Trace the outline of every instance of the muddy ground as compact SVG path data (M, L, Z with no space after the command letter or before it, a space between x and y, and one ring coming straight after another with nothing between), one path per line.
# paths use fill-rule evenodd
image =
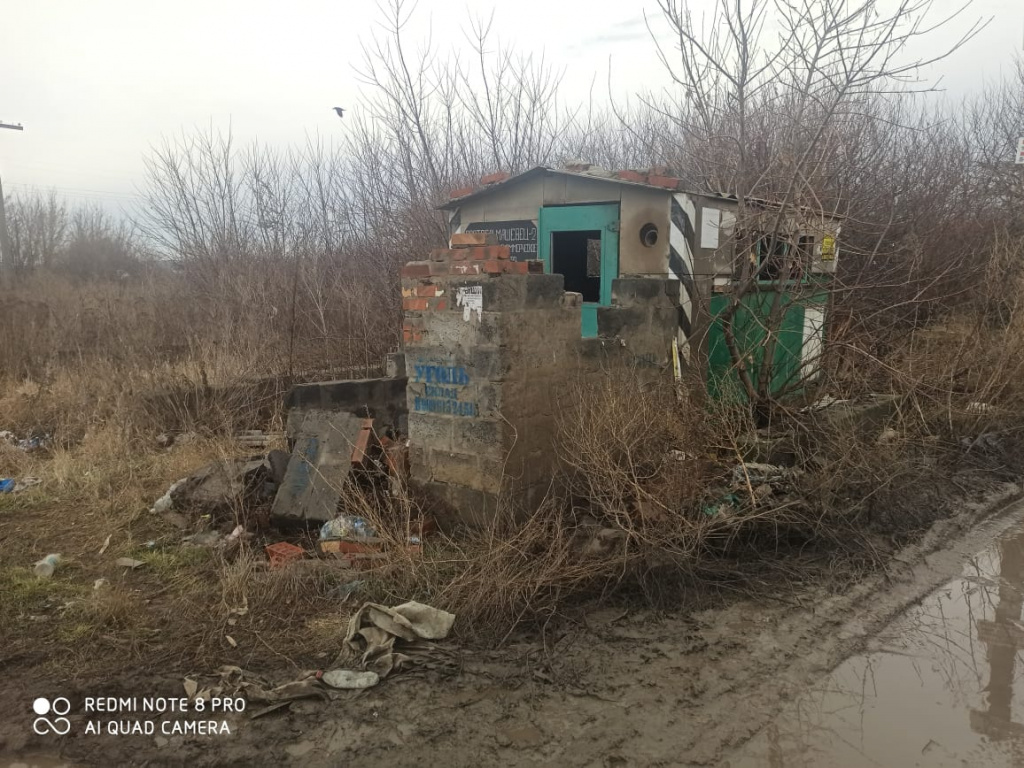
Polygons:
M886 570L876 572L837 594L830 586L808 583L766 591L755 599L734 597L721 607L696 611L684 604L669 612L633 611L625 604L586 611L557 633L519 638L492 652L449 646L433 668L398 674L366 692L333 694L332 700L302 700L252 721L249 713L216 715L231 733L201 736L160 735L161 719L151 714L82 714L83 697L109 695L145 697L182 695L182 671L154 670L149 675L111 675L101 680L26 679L11 668L0 695L0 750L9 765L132 765L473 766L485 765L648 766L730 765L744 745L800 695L870 643L875 634L900 613L956 574L969 556L985 547L1001 529L1024 517L1018 486L1005 483L952 517L938 522L917 544L903 549ZM34 735L32 703L37 697L70 699L68 736ZM109 721L153 720L154 735L88 735L90 719L106 730ZM164 715L170 725L201 715ZM276 683L298 674L283 664Z

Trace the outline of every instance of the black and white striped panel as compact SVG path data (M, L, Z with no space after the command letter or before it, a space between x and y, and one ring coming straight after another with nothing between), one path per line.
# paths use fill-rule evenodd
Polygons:
M680 303L678 343L685 360L689 361L689 338L692 330L693 312L696 296L695 292L693 255L690 244L694 242L693 222L695 215L695 207L686 194L675 194L671 200L669 255L669 273L671 278L680 281L679 293Z

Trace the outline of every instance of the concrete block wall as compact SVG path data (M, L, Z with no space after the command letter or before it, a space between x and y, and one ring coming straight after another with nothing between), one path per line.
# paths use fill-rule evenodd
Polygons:
M584 371L593 370L601 361L602 371L613 365L631 368L641 381L661 379L672 376L672 344L676 337L680 309L677 281L659 278L633 277L614 279L612 286L612 306L598 308L598 338L583 340L582 348L585 358Z
M555 461L554 444L559 397L576 373L581 322L581 296L564 292L562 276L543 274L541 262L511 262L509 248L493 244L489 232L453 236L453 248L432 251L429 260L408 263L402 270L403 332L408 380L407 392L411 482L446 505L451 514L448 523L488 524L498 512L533 506L546 491ZM498 505L502 496L509 504Z

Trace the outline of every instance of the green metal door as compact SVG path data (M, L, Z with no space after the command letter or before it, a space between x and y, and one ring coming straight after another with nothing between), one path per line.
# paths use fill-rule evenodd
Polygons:
M612 281L618 277L618 252L619 204L608 204L541 207L539 214L538 236L540 257L544 264L545 272L562 274L565 278L565 290L583 294L582 324L582 336L586 338L597 336L597 307L611 305Z

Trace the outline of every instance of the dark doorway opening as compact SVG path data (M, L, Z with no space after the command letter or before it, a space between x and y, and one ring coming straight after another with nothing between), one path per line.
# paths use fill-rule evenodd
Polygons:
M551 272L564 275L564 291L581 293L584 302L600 302L601 252L601 230L589 231L567 231L551 233Z

